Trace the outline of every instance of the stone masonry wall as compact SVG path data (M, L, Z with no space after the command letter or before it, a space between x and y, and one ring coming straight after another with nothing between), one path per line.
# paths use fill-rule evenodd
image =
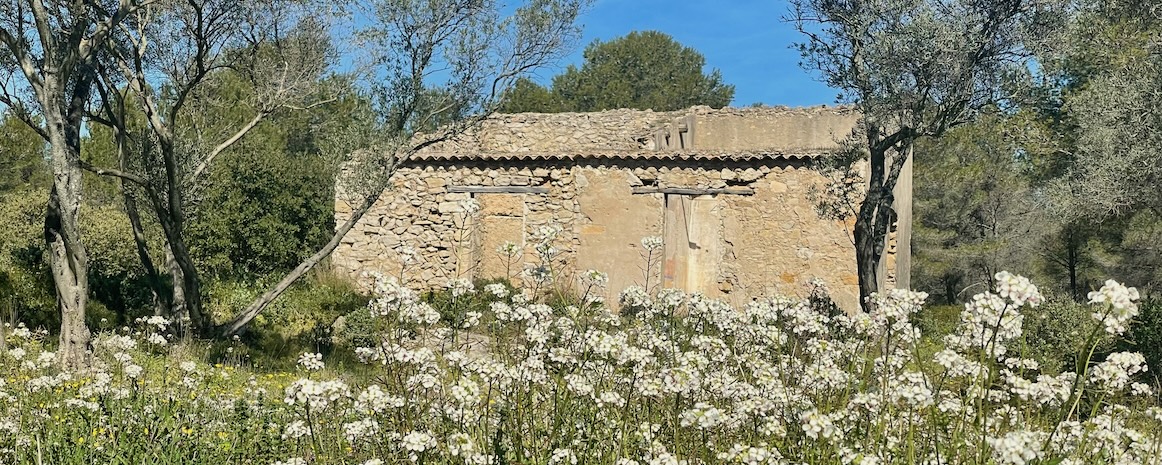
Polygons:
M691 289L739 303L758 295L803 295L808 279L821 278L830 286L837 301L846 307L855 306L857 292L849 225L818 218L805 191L823 178L800 164L785 162L741 165L715 169L686 164L659 166L643 164L501 167L484 165L411 168L400 171L395 185L346 238L333 257L333 266L368 283L364 272L374 271L388 275L403 275L411 284L431 288L444 286L451 278L494 278L521 271L535 256L532 238L543 225L561 228L556 245L561 251L556 269L580 272L590 268L610 274L609 298L613 300L623 287L645 284L642 237L667 235L665 222L667 193L632 194L633 187L751 188L754 195L721 194L697 197L709 204L709 215L699 220L711 229L713 240L696 246L716 249L716 267L700 271L700 284ZM482 186L515 185L548 187L548 194L475 194L447 192L449 186ZM495 248L505 241L519 245L524 256L508 271ZM407 244L418 251L417 261L404 268L401 252ZM475 195L480 211L469 214L462 203ZM336 221L344 221L349 208L339 201ZM663 282L661 264L650 278L654 284ZM666 249L684 248L688 244L666 243Z
M474 200L481 210L473 214L464 210L473 194L449 192L448 186L541 186L549 189L549 194L492 194L488 196L517 196L521 210L521 225L525 235L510 240L521 247L521 255L527 259L534 256L533 243L527 240L542 226L571 225L577 213L576 194L570 170L557 167L534 167L428 166L400 168L395 177L393 185L355 226L332 256L333 266L367 284L371 278L365 274L372 271L391 276L402 276L410 283L425 287L441 287L453 278L477 276L481 262L495 261L495 247L484 251L480 230L489 216L504 207L496 202ZM570 233L564 233L557 241L561 261L571 261L578 244ZM336 222L346 221L351 211L351 205L344 199L336 199ZM400 255L409 247L416 251L415 259L409 262Z
M537 113L499 114L485 121L476 131L463 135L454 141L437 145L430 151L457 153L486 152L522 153L533 152L564 152L607 151L611 150L634 151L653 148L652 134L654 129L663 126L684 112L660 112L632 110L611 110L606 112L541 114Z
M678 112L619 110L597 113L495 115L472 134L430 149L437 157L418 159L398 171L391 188L345 238L331 259L334 267L369 284L368 271L403 276L412 286L441 287L454 278L492 278L518 274L535 256L533 237L544 227L558 227L556 269L577 272L592 269L609 273L611 300L625 287L646 282L641 238L649 235L667 238L662 262L649 277L650 283L680 286L739 303L759 295L803 295L810 278L823 278L842 307L856 309L858 292L850 224L818 218L807 192L824 180L803 157L825 152L850 131L859 115L847 108L776 108L714 110L698 107ZM731 190L710 195L660 193L667 188ZM507 241L516 245L521 255L512 263L495 250ZM518 185L524 192L453 192L465 188L497 188ZM352 208L339 196L336 202L336 222L346 221ZM682 151L692 149L721 155L684 156ZM468 201L479 211L464 211Z

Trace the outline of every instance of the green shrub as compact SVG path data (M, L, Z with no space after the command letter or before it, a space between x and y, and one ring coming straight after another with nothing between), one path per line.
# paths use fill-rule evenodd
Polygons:
M1045 370L1053 373L1072 370L1078 357L1087 355L1081 352L1088 349L1078 345L1078 341L1084 341L1089 335L1083 333L1093 326L1093 307L1075 302L1067 298L1059 297L1051 297L1038 308L1028 309L1024 312L1023 333L1023 355L1038 361ZM1103 332L1099 335L1099 341L1095 354L1105 354L1113 349L1113 340Z
M329 239L333 229L333 184L323 159L305 154L287 152L277 130L267 128L248 137L239 149L228 154L231 169L214 171L209 178L203 203L217 206L213 215L192 216L188 229L188 238L194 258L205 272L240 280L260 279L268 274L278 274L292 269Z
M1135 324L1131 326L1124 340L1119 342L1119 350L1135 351L1140 352L1145 356L1149 369L1149 373L1157 382L1162 376L1162 299L1155 298L1142 301L1139 305L1140 313Z
M44 253L43 225L47 191L28 189L24 189L0 195L0 310L6 315L12 314L33 328L51 328L57 325L55 294Z
M39 189L26 189L0 195L0 311L15 313L21 320L34 327L53 329L59 325L54 289L45 252L43 228L47 191ZM87 318L93 325L103 318L115 324L122 324L151 311L151 294L133 241L130 225L124 213L116 207L86 205L82 210L81 225L89 258L90 308Z
M154 313L152 295L145 270L141 263L133 237L132 227L127 216L120 208L108 206L96 206L82 210L82 229L89 256L89 278L91 301L99 302L109 313L93 321L105 318L117 325L126 325L136 318ZM146 241L154 246L162 244L160 237L152 237ZM155 257L162 256L160 250L154 250L150 253Z
M490 284L503 284L510 295L515 292L514 288L502 278L493 279L479 279L472 281L471 285L474 291L458 296L449 288L430 290L422 294L421 300L427 303L440 312L442 322L450 327L455 328L461 326L470 312L483 313L487 312L492 302L501 300L484 291L484 287Z

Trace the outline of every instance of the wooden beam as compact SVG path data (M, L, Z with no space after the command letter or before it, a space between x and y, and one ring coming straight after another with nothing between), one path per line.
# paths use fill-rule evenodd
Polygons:
M689 195L711 195L716 194L739 195L754 195L754 190L751 188L687 188L669 187L665 188L653 187L636 187L632 189L632 194L650 194L655 193Z
M542 187L518 186L448 186L448 192L455 193L471 193L475 194L480 193L534 194L546 194L549 192L548 188Z

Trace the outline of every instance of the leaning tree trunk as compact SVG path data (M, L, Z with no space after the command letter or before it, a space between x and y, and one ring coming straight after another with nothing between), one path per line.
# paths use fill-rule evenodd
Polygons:
M237 333L256 317L270 304L306 273L315 267L338 247L344 237L369 210L380 197L384 189L380 188L365 196L359 206L353 210L350 217L341 225L337 229L335 234L327 244L285 276L282 280L252 303L231 321L218 327L216 332L222 336L229 336Z
M185 300L185 308L192 323L191 330L197 333L207 333L211 328L212 322L203 310L201 298L202 294L200 276L179 229L175 239L177 243L171 243L171 249L174 253L174 261L180 271L180 276L175 276L175 279L180 277L180 281Z
M148 286L150 290L154 307L154 314L160 316L168 314L173 300L172 293L165 285L161 275L158 271L150 254L145 231L132 186L126 178L119 178L119 184L126 213L129 220L136 251L145 271ZM119 169L123 171L129 171L129 163L128 153L125 149L126 133L119 127L116 132L116 137ZM124 107L120 106L122 112L118 115L120 120L124 120Z
M168 314L171 308L172 296L172 291L167 289L161 276L156 267L150 254L145 232L136 201L128 190L129 186L122 179L122 194L127 215L129 219L136 250L145 271L148 286L151 293L154 307L154 314L159 316Z

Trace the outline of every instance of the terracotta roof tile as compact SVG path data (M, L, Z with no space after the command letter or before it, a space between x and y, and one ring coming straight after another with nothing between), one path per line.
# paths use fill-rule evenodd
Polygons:
M450 152L418 152L411 157L411 162L436 161L552 161L575 160L614 160L618 161L641 160L676 161L716 161L783 160L806 160L826 155L829 152L825 149L802 149L790 153L781 150L759 151L645 151L594 151L567 153L561 152L469 152L464 153Z

